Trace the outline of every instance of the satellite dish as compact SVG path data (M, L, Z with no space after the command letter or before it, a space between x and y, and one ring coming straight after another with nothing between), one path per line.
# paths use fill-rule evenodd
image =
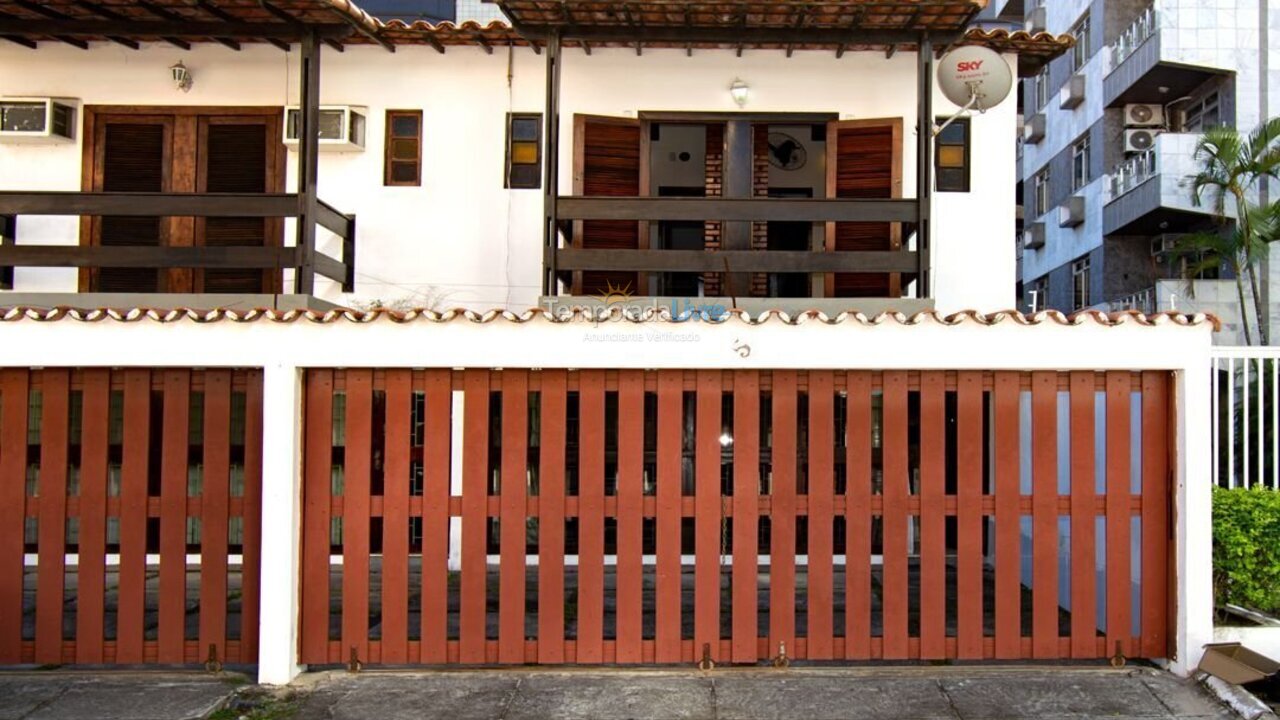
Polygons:
M1013 77L1011 69L1001 54L983 46L963 46L948 53L940 60L937 73L939 85L943 93L952 103L966 109L974 109L983 112L998 105L1007 98L1013 88Z

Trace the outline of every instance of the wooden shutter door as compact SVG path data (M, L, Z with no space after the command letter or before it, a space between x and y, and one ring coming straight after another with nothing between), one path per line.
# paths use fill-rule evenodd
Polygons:
M197 191L213 193L250 193L281 192L283 174L277 170L279 120L273 117L217 117L200 117L198 146ZM220 217L196 219L195 245L211 247L258 247L279 243L282 225L277 218ZM210 270L197 271L194 278L195 292L218 293L250 293L279 292L280 272L272 270Z
M648 194L643 169L648 164L643 160L641 123L635 119L576 115L574 132L574 191L576 195L600 197L636 197ZM575 223L573 245L578 248L595 249L639 249L648 243L641 228L648 224L634 221L583 221ZM573 273L573 295L597 295L607 292L610 287L621 289L636 295L646 294L640 286L641 274L634 272L585 271Z
M900 198L902 191L902 119L878 119L874 120L834 121L828 124L827 197L845 199L879 199ZM873 222L827 223L826 251L874 251L901 249L901 226L895 223ZM827 275L825 293L829 297L865 297L898 298L903 293L900 274L876 273L836 273Z
M170 189L170 161L174 120L165 116L99 116L95 136L94 171L92 177L92 190L109 192L163 192ZM90 220L89 243L110 247L161 246L167 243L168 225L164 218L104 216ZM101 292L161 292L165 290L162 271L146 268L117 268L105 267L89 273L89 289Z

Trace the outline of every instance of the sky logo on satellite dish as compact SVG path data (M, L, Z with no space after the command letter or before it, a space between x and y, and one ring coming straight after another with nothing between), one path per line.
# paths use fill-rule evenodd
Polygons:
M972 72L979 71L984 63L985 62L980 60L976 61L961 62L957 64L957 70L960 72Z

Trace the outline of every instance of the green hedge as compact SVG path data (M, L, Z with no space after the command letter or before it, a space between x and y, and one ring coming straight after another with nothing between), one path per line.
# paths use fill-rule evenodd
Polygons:
M1271 614L1280 614L1280 492L1255 487L1251 489L1229 489L1215 488L1213 496L1213 554L1215 603L1219 606L1229 603Z

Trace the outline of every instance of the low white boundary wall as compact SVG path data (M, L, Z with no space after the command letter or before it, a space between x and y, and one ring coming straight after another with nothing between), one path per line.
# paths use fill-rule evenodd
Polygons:
M302 370L309 367L462 367L687 369L1168 370L1176 375L1177 448L1176 471L1176 602L1173 671L1186 676L1196 667L1204 644L1214 640L1211 580L1211 323L1201 318L1179 321L1161 316L1152 325L1129 316L1109 321L1085 315L1072 324L1052 312L1022 323L1010 315L994 323L971 318L947 324L929 315L910 322L890 315L873 322L854 315L835 323L811 316L792 324L776 316L755 325L737 317L721 322L555 322L538 313L521 322L514 316L457 316L447 322L423 318L399 324L386 317L360 323L336 314L328 323L302 315L287 323L263 317L246 323L224 318L215 322L102 319L98 321L9 319L0 323L0 366L233 367L264 368L262 593L259 681L286 684L302 670L298 658Z

